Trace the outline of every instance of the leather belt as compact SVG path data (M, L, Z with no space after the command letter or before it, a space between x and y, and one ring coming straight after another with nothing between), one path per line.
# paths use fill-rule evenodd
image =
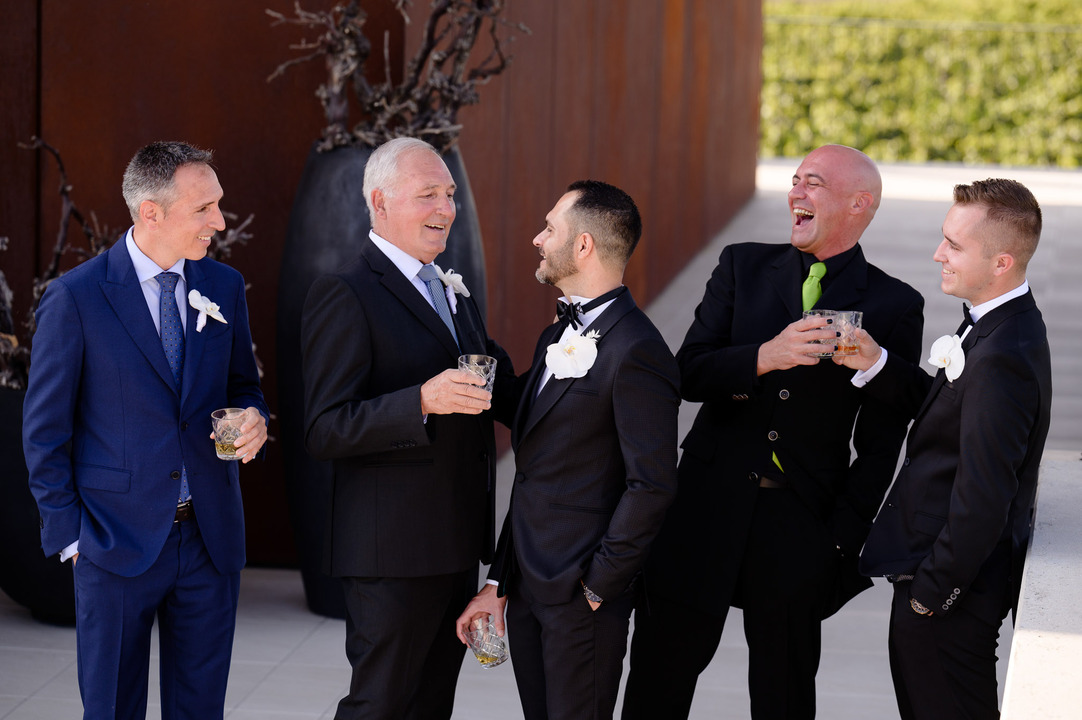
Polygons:
M781 489L790 487L787 479L783 478L780 479L761 475L759 484L759 488Z
M176 513L174 519L174 523L179 523L194 519L195 515L192 502L190 499L177 505Z

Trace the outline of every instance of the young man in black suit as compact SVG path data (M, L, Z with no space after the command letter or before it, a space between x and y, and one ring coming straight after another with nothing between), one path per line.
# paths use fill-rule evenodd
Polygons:
M862 371L853 379L870 395L895 404L916 418L909 433L904 464L873 526L860 559L860 569L869 576L885 576L895 584L888 649L902 719L998 718L996 651L1000 623L1017 603L1031 525L1039 466L1048 429L1052 387L1047 331L1026 280L1026 267L1037 246L1042 222L1040 207L1027 188L1013 180L991 179L957 186L934 259L942 265L942 291L965 300L966 317L957 334L935 342L929 362L940 368L934 379L918 367L884 350L865 336L859 356L835 360Z
M748 649L752 717L791 720L815 717L815 677L820 659L821 621L871 583L856 572L857 555L895 469L908 418L884 403L868 398L850 383L851 372L812 355L837 333L822 320L802 319L803 309L861 310L865 326L886 337L904 358L916 361L920 352L923 300L915 290L867 262L858 243L880 204L882 180L871 158L851 148L829 144L810 153L797 168L788 198L793 227L789 245L742 243L724 249L678 355L683 399L704 403L682 446L678 494L652 552L645 575L647 603L638 610L622 718L687 718L698 677L716 651L730 605L742 608Z
M475 303L431 263L444 248L456 211L453 179L434 148L420 140L399 137L376 149L365 168L364 192L372 220L371 236L358 239L361 254L352 264L315 282L305 304L302 332L306 413L306 448L314 458L333 461L334 484L328 512L330 520L324 563L329 574L344 579L347 614L346 653L354 670L349 695L339 703L336 719L450 718L463 649L455 637L455 619L476 590L478 561L491 558L494 533L495 448L491 408L507 423L514 408L514 375L508 355L489 338ZM456 369L459 354L495 356L498 374L492 398L476 375Z
M561 320L542 332L511 431L517 469L511 502L487 584L457 621L461 640L475 619L491 615L502 635L505 603L514 670L526 720L582 720L611 718L618 691L629 623L645 554L675 493L678 396L676 363L664 340L622 284L623 272L642 231L639 213L630 196L615 187L594 180L573 183L546 218L546 227L533 241L542 257L536 276L541 282L557 286L572 304L559 308Z

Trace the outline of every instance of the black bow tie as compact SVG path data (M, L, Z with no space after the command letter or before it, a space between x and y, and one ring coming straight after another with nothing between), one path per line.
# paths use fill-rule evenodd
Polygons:
M565 326L570 326L573 330L577 330L582 321L580 316L616 298L628 289L624 286L620 286L584 304L578 303L568 303L558 300L556 312L559 323Z
M955 334L960 337L965 333L967 329L973 326L974 322L970 313L970 309L964 302L962 306L963 314L963 321L959 327Z
M569 326L573 329L577 329L580 323L579 317L583 312L581 303L569 303L557 301L556 313L559 323L565 326Z

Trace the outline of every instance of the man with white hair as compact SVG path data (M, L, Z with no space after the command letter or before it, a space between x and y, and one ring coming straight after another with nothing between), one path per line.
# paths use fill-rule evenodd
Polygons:
M316 280L309 292L302 317L302 346L305 393L305 444L313 458L333 461L333 480L323 566L330 575L344 579L347 615L346 653L354 670L349 695L340 702L336 719L450 718L464 648L455 637L455 620L477 588L478 561L491 559L494 533L495 448L491 407L513 414L513 369L506 353L487 336L483 320L468 292L468 278L453 277L432 263L444 248L456 214L455 183L440 156L424 141L400 137L376 149L365 168L364 193L371 217L372 233L359 239L360 257L339 271ZM460 354L487 354L497 359L496 401L476 375L456 369Z

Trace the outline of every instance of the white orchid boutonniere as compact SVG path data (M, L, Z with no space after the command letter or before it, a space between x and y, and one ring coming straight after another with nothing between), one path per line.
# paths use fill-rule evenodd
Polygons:
M576 333L569 334L560 342L550 344L547 349L546 358L546 365L552 372L555 379L578 378L585 376L596 360L597 354L597 341L600 335L596 330L592 330L583 335Z
M196 331L201 332L205 325L208 316L224 324L228 324L220 311L219 305L211 301L205 296L201 295L198 291L193 289L189 292L188 299L191 306L199 311L196 326Z
M433 265L441 281L444 285L449 307L453 315L457 313L457 302L456 293L461 294L465 297L470 297L470 293L464 282L461 274L455 272L450 268L445 272L437 265Z
M945 335L936 340L931 347L928 362L936 367L944 369L947 380L952 382L960 376L965 366L965 355L961 345L961 341L958 335Z

